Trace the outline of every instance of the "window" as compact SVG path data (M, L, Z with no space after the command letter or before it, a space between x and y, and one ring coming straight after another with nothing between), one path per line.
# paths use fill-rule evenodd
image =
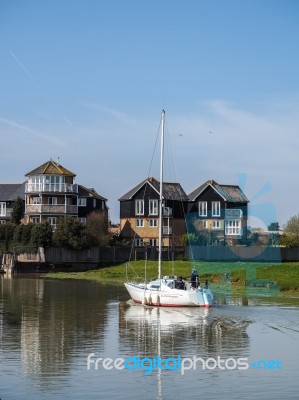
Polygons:
M241 235L241 220L226 220L225 223L225 234L228 235Z
M138 238L134 240L134 245L137 247L143 246L144 245L143 240L143 239Z
M168 207L163 207L163 216L167 217L171 217L172 215L172 208Z
M79 217L79 220L82 225L86 225L86 218L85 217L81 217L80 219Z
M213 229L220 229L221 227L221 225L220 220L214 220L213 223Z
M138 215L144 215L144 200L135 200L135 214Z
M49 197L48 200L48 204L51 205L57 205L57 197Z
M216 201L218 202L212 202L212 216L217 217L215 216L220 216L220 202Z
M33 224L37 224L40 223L40 217L32 217L32 222Z
M144 227L144 220L142 219L137 219L136 222L136 227Z
M6 216L6 202L0 202L0 215L2 216Z
M199 202L198 208L199 210L199 216L207 216L207 202Z
M96 199L93 199L93 207L96 208Z
M201 227L205 229L207 229L208 225L208 221L206 220L202 220L201 223L202 221Z
M51 225L53 232L56 228L56 217L48 217L48 223Z
M157 227L158 225L158 220L156 219L150 219L149 222L150 227Z
M158 239L150 239L150 245L154 247L158 246Z
M79 196L78 201L78 206L86 206L86 198L80 198Z
M149 200L149 215L158 215L158 200Z
M37 196L39 197L33 197L32 200L33 204L41 204L41 197Z

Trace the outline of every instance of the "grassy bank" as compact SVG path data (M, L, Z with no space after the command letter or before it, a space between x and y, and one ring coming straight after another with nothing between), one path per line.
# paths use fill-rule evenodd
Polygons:
M163 262L162 269L163 275L170 275L174 274L189 279L192 268L196 268L200 275L202 281L208 279L211 283L218 284L224 281L228 281L236 285L244 286L249 283L252 282L258 286L259 282L268 282L276 283L281 291L286 292L297 292L299 295L299 262L275 264L265 263L241 262L190 262L178 260L174 262ZM145 261L131 262L127 270L125 263L117 265L109 266L100 269L83 272L57 272L46 274L46 277L64 279L82 279L95 280L105 282L122 283L128 279L143 282L145 277ZM157 261L148 261L146 264L146 280L148 281L157 277Z

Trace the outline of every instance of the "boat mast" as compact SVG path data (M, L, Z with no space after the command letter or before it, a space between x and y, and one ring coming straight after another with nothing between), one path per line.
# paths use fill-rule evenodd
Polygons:
M158 279L161 279L161 270L162 270L161 266L162 262L162 231L163 217L162 212L163 214L163 206L162 208L163 196L162 192L163 190L163 170L164 148L164 140L165 118L165 112L166 111L162 110L161 119L161 143L160 164L160 174L159 207L159 247L158 268Z

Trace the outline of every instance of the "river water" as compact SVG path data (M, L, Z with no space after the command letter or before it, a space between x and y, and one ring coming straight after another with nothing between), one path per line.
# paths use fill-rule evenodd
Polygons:
M233 295L218 296L218 305L208 310L196 308L172 309L164 308L158 309L127 304L128 296L125 289L118 285L106 285L88 281L41 279L22 275L21 277L0 277L0 400L19 399L150 399L172 399L180 397L184 399L299 399L299 299L284 299L280 297Z

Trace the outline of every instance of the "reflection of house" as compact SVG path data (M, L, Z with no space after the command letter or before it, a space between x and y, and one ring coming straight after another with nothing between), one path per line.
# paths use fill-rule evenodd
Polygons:
M193 221L196 230L200 230L212 233L215 240L222 241L225 239L230 239L230 241L239 240L246 237L247 228L248 204L249 201L238 185L223 185L211 180L206 182L189 194L189 212L193 217Z
M140 183L120 198L120 234L121 238L133 242L137 247L147 243L153 246L158 245L159 227L159 182L153 178L148 178ZM163 245L169 246L173 243L173 239L185 233L185 214L187 210L188 198L186 194L179 183L163 183L163 216L162 235Z
M0 184L0 222L1 224L12 221L11 220L11 215L13 208L14 204L18 197L20 197L23 201L24 199L24 189L25 185L24 183L22 184Z
M88 213L92 210L101 210L107 213L106 199L97 194L93 189L89 189L74 183L75 174L54 161L50 160L26 174L28 180L25 186L25 223L34 223L47 222L55 229L57 223L60 218L68 216L73 217L79 217L84 222Z

